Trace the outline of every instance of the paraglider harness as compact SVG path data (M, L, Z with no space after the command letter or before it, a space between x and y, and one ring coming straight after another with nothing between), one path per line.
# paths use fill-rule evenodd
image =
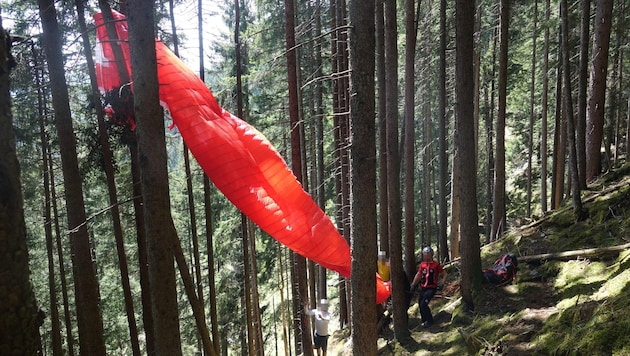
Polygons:
M515 254L509 253L502 256L495 261L491 269L484 269L483 273L485 281L497 285L503 285L512 283L515 280L518 269L518 260Z

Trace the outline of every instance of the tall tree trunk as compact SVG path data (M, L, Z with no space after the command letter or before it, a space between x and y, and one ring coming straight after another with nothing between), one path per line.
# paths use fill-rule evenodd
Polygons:
M204 196L204 210L205 218L207 259L208 271L208 280L209 290L208 301L210 308L209 316L211 319L211 332L214 343L214 352L219 356L221 347L221 341L219 337L216 292L215 281L214 254L212 224L212 213L211 200L210 181L207 175L204 174L203 178ZM197 0L197 15L199 43L199 77L205 83L204 48L203 25L203 0Z
M548 70L549 72L549 51L550 33L549 29L550 21L550 0L546 0L545 9L545 23L543 55L543 66L542 70L543 76L543 82L541 116L540 154L541 176L540 200L541 206L541 213L546 214L548 207L547 185L548 165L548 101L549 79Z
M612 76L615 89L611 102L612 110L611 117L613 115L611 128L613 131L610 145L614 145L613 161L609 168L614 169L618 166L622 138L621 133L622 117L622 94L624 90L624 54L622 49L626 39L623 21L618 21L616 25L615 34L616 42L614 47L613 64L613 72ZM620 13L624 13L626 7L625 0L620 3Z
M626 148L626 162L630 162L630 95L628 96L627 105L626 126L626 140L625 144Z
M105 114L100 102L92 102L96 112L99 135L99 140L103 157L103 165L107 183L110 208L117 253L126 313L130 336L130 342L133 355L140 355L140 348L133 301L131 287L129 279L129 272L124 242L124 236L121 221L115 181L112 153L109 143L107 128L104 118ZM79 27L80 27L86 61L88 65L88 71L93 98L100 98L100 94L97 82L94 62L91 51L91 46L84 15L85 9L83 2L80 0L74 1L77 9Z
M611 29L613 0L598 0L596 4L596 11L594 23L593 50L592 49L593 57L590 74L590 84L588 96L586 131L589 133L586 140L586 181L590 180L599 175L601 171L601 149L604 126L607 69L608 67L609 45Z
M557 62L556 89L556 98L554 118L554 143L552 169L552 190L551 205L554 210L559 208L564 196L565 163L566 153L566 127L562 118L562 104L563 92L562 83L563 79L562 60L564 54L561 46L558 47ZM560 43L562 36L561 26L558 30L558 43Z
M377 155L378 163L378 221L379 251L385 251L389 256L389 245L387 197L387 163L386 118L386 85L385 62L385 52L384 13L384 2L376 1L375 19L376 47L375 51L376 55L376 70L378 94L377 113L378 139L378 151Z
M404 99L404 113L405 135L404 143L405 175L404 223L405 231L404 269L408 278L412 278L415 273L415 239L416 235L415 226L415 190L414 186L415 174L415 84L415 58L417 38L415 15L415 0L405 0L405 70ZM425 190L425 196L430 196L430 192ZM427 172L423 170L425 176L428 181L428 176ZM425 130L424 137L429 133ZM423 151L428 151L426 146ZM429 120L428 116L424 120ZM428 221L425 215L425 221Z
M408 317L406 305L406 288L402 250L400 176L400 155L398 151L398 67L397 30L396 0L385 2L384 8L385 20L385 59L386 81L386 123L387 148L388 198L389 242L392 288L392 302L394 306L394 331L398 339L404 339L409 336L408 323Z
M494 70L490 70L486 69L484 77L484 112L486 135L486 145L485 145L487 157L486 184L486 204L485 208L487 216L485 222L485 233L486 243L490 243L491 239L492 216L493 208L492 200L493 192L493 185L492 183L494 175L494 161L493 138L493 106L490 101L489 85L493 87L494 79ZM496 36L493 36L494 38L493 42L496 42Z
M61 239L62 235L59 220L59 213L57 205L57 196L55 186L56 186L54 176L54 167L50 150L47 153L48 170L51 182L50 187L53 217L53 222L55 230L55 247L58 258L59 270L64 311L64 321L66 332L66 342L68 349L68 355L74 356L74 340L73 329L68 291L64 256Z
M498 94L498 108L496 130L496 158L494 182L493 213L493 222L491 236L491 240L495 240L500 237L505 228L506 221L505 204L505 143L506 100L507 91L508 61L508 40L509 18L510 14L509 9L509 0L500 0L499 63Z
M374 306L376 285L375 284L374 263L377 259L377 245L376 206L376 168L374 162L376 150L375 121L375 91L374 82L375 60L374 54L375 46L375 34L374 0L350 0L349 5L350 42L351 91L350 95L351 133L352 146L351 153L352 225L351 229L352 275L351 283L352 287L352 350L354 355L376 355L376 310Z
M279 285L281 299L280 304L282 323L283 334L284 348L284 355L290 355L290 330L288 321L287 312L288 306L285 301L285 263L283 257L283 248L278 242L276 245L277 249L278 263L279 267L279 271L280 287Z
M186 187L188 202L188 207L190 223L190 235L193 249L192 254L192 268L194 272L194 283L196 287L196 297L199 302L201 316L204 320L206 319L204 307L204 296L201 272L201 263L198 233L197 228L197 221L194 198L194 193L192 183L192 176L190 162L189 151L186 144L182 141L182 153L184 158L184 162L186 182ZM179 51L178 46L179 40L176 29L173 0L169 0L170 17L173 41L174 54L179 58Z
M48 270L49 294L52 343L52 355L63 355L61 331L59 316L55 275L54 247L53 242L54 237L53 232L52 202L54 197L51 192L51 171L47 168L49 167L50 151L48 136L46 130L46 114L42 81L43 72L39 64L38 54L35 50L34 44L31 44L31 52L33 60L34 77L37 88L37 93L40 135L42 159L43 184L44 194L43 221L46 240L46 244L48 264Z
M209 295L208 300L210 307L211 331L215 354L220 355L221 346L222 342L219 336L217 305L215 281L215 263L213 243L212 222L212 214L210 192L210 182L208 177L204 174L204 206L205 216L206 236L208 275Z
M142 184L140 174L140 164L136 132L128 132L125 142L129 150L131 167L133 203L135 218L136 240L137 238L140 280L144 330L146 338L146 345L147 353L150 355L155 353L155 336L152 307L152 302L150 281L148 267L148 258L147 237L145 227L144 205L141 190ZM99 0L99 6L104 17L107 34L111 41L111 46L116 63L124 63L124 59L121 48L117 40L118 38L110 6L106 0ZM117 65L117 70L122 83L129 83L131 79L129 74L125 65Z
M491 68L489 71L490 88L488 109L488 116L486 119L486 129L488 133L487 143L488 159L487 180L488 184L487 191L487 207L486 228L487 242L489 243L492 239L493 215L493 208L495 159L494 154L493 135L494 133L493 126L495 115L495 104L497 77L496 73L497 65L497 45L499 38L499 28L495 25L492 38L492 53Z
M42 354L39 331L39 327L43 321L38 309L30 279L29 261L26 237L26 229L19 164L16 151L16 143L10 106L9 83L9 73L15 63L10 52L11 41L0 20L0 143L0 202L0 248L3 252L0 262L0 287L3 291L0 295L0 335L2 335L0 343L0 354L16 354L31 355Z
M537 56L536 55L537 51L538 23L538 0L534 0L533 32L532 37L532 66L530 84L530 102L529 125L528 130L529 134L528 141L528 155L527 178L527 188L526 215L531 217L532 189L532 163L534 140L534 122L535 118L534 105L536 71Z
M456 3L456 103L456 129L458 133L456 139L455 148L459 153L459 168L461 176L460 185L456 188L460 191L461 213L460 225L461 229L461 289L463 302L468 310L474 310L474 296L481 288L481 265L478 226L476 187L475 151L473 105L474 95L474 85L473 66L471 60L474 50L473 42L474 18L475 5L473 1L459 0Z
M243 294L245 299L244 303L245 309L245 317L246 321L245 325L247 332L246 331L247 343L247 350L246 354L251 355L258 355L257 351L255 347L253 313L253 306L251 301L252 287L251 281L256 277L251 276L252 270L250 260L250 244L249 239L250 239L247 221L247 217L241 213L241 226L242 242L241 242L243 261Z
M317 162L316 167L316 193L318 206L324 211L326 203L326 192L324 183L325 179L324 146L324 115L323 92L323 86L321 82L317 82L315 85L316 146L316 158ZM315 38L318 38L315 44L315 77L319 79L322 75L322 67L323 63L322 54L322 45L321 34L322 30L321 17L321 0L316 0L315 7ZM327 299L327 270L323 267L319 265L317 273L318 280L317 281L317 299Z
M588 46L590 38L590 8L591 0L581 0L581 15L579 65L578 88L578 96L576 125L576 143L579 183L580 189L586 189L586 180L585 176L586 164L586 115L587 101L588 69L589 55Z
M81 176L79 171L75 136L73 130L73 126L61 47L61 33L57 22L54 2L49 0L39 0L39 7L44 37L44 48L47 56L56 126L58 134L66 200L67 215L73 262L73 272L75 283L75 301L77 308L77 318L81 353L88 355L105 355L103 322L99 304L100 296L98 282L96 276L91 244L87 228Z
M440 0L440 14L439 57L438 85L439 89L438 122L438 146L439 174L439 206L438 247L439 257L441 261L448 260L449 254L447 228L447 203L448 187L447 183L448 167L447 144L447 127L446 108L447 104L446 83L446 12L447 0Z
M569 30L568 21L568 11L567 0L562 0L560 5L562 21L562 41L563 55L562 59L563 71L563 84L564 90L563 101L564 117L566 122L567 134L567 141L569 153L569 168L571 191L575 215L577 220L582 220L582 205L580 193L577 156L575 122L573 114L572 89L571 82L571 73L568 52L569 54L568 37Z
M298 58L295 39L295 9L293 0L285 0L285 39L288 79L290 128L291 136L291 154L292 170L298 181L302 183L302 170L300 130L300 119L299 114L300 110L299 97L299 89L297 73L298 69ZM296 340L296 352L303 353L308 356L312 354L310 329L307 317L304 311L304 307L301 296L307 296L307 289L306 258L292 252L295 265L293 280L294 291L293 298L294 327Z
M166 167L166 147L164 129L163 113L159 103L157 67L155 56L155 35L153 30L154 26L153 2L138 0L128 3L128 18L130 51L132 74L134 85L134 107L136 115L137 131L144 210L145 226L147 241L150 283L153 305L153 317L155 337L155 352L159 354L182 355L180 334L174 261L173 241L178 240L170 211L168 180L168 173Z

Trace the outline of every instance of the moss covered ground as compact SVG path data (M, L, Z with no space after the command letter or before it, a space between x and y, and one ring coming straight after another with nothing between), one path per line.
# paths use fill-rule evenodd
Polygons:
M381 355L630 355L630 251L626 249L618 253L572 257L568 259L555 259L521 262L515 283L500 287L485 284L477 295L474 313L463 313L460 304L457 265L450 266L450 282L441 294L431 302L437 324L428 329L421 328L416 302L409 308L411 339L396 341L390 324L381 334L377 344ZM591 183L582 197L589 218L576 223L571 206L562 208L526 225L514 227L500 240L482 247L482 265L489 268L495 259L508 251L522 257L540 254L628 244L630 240L630 164L626 166ZM342 346L330 349L332 355L348 349L347 331L335 333L330 343Z

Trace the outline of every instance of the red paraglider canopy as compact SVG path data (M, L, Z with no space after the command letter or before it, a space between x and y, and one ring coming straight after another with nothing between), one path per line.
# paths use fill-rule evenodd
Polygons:
M204 171L222 193L241 211L271 236L297 253L345 276L350 277L351 258L349 246L330 219L304 190L283 159L266 138L252 126L223 109L203 82L161 42L156 41L156 52L160 100L168 110L184 141ZM112 43L121 47L127 72L131 73L127 26L124 15L113 12L118 41L114 42L107 35L102 14L94 14L97 34L97 62L96 67L99 87L103 92L122 86L122 84L112 49ZM389 285L377 279L377 303L389 298Z

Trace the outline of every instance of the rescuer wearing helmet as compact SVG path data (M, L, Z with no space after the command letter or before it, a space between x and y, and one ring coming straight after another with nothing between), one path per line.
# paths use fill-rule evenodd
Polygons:
M423 248L422 253L422 261L411 285L411 291L414 292L419 285L420 289L418 302L423 326L427 328L433 326L433 316L429 307L429 302L437 292L439 286L439 277L442 276L442 283L446 283L447 273L439 263L433 259L433 249L428 246Z

